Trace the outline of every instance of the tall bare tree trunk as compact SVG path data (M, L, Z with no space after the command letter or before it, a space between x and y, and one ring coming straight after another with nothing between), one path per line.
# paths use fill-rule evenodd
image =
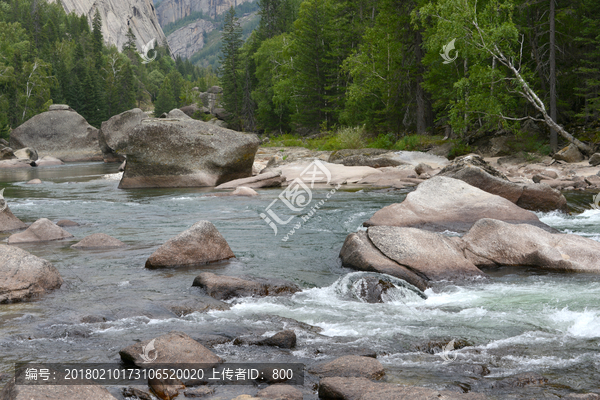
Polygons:
M550 51L549 59L550 75L549 79L550 91L550 118L555 122L557 122L556 92L556 64L555 41L555 0L550 0L549 27L549 33L550 37L549 41ZM554 129L550 129L550 145L553 152L557 152L557 131Z

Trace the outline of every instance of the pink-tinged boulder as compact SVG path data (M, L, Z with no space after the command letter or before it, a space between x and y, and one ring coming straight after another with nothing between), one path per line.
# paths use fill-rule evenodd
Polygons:
M28 300L52 290L60 288L63 281L57 269L49 262L43 259L37 257L20 248L4 245L0 245L0 303L10 303L24 301Z
M10 236L8 240L8 244L15 244L35 242L52 241L65 239L74 237L71 234L45 218L42 218L33 223L31 226L24 231Z
M419 275L405 266L401 265L387 257L378 249L373 244L369 238L367 232L361 231L348 235L344 243L340 252L340 258L344 267L351 268L360 271L371 271L390 275L402 279L423 291L427 288L427 279Z
M442 232L448 230L458 232L465 232L478 220L484 218L491 218L513 223L526 223L552 230L548 226L542 223L534 213L523 209L503 197L491 194L468 184L461 180L439 176L435 176L419 185L415 191L408 194L403 202L390 205L376 212L364 225L369 226L388 226L413 227Z
M27 228L27 225L24 223L12 213L3 195L4 188L0 193L0 232L6 232L23 229Z
M399 264L404 266L430 281L448 280L458 282L479 277L485 277L484 273L479 270L472 262L466 259L463 253L460 238L445 236L441 234L413 228L405 228L380 226L368 228L368 235L374 246L382 252L385 256Z
M551 233L530 225L515 225L492 219L482 219L476 223L462 239L465 256L479 267L503 265L508 266L525 266L562 272L585 272L600 273L600 243L596 241L573 234Z
M199 221L187 230L176 236L170 239L161 246L150 256L146 262L146 268L155 268L185 266L196 266L208 263L227 259L235 257L227 242L212 223L208 221Z

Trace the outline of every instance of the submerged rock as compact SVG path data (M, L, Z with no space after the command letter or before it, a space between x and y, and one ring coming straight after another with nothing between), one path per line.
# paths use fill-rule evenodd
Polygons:
M36 221L28 228L23 232L11 235L8 239L8 244L14 244L35 242L52 241L66 239L74 236L44 217Z
M140 367L144 367L144 356L150 359L154 359L153 363L160 364L187 364L197 364L201 363L206 364L214 364L223 363L222 359L184 333L174 331L153 339L134 344L123 349L119 353L122 360L127 363L132 363Z
M64 165L65 163L61 160L57 158L50 156L45 156L40 159L39 159L35 162L35 166L42 167L51 166Z
M66 219L62 219L64 220L59 220L57 223L56 221L56 225L60 227L71 227L80 226L80 224L76 222Z
M552 230L551 228L541 222L533 212L525 210L504 198L489 193L456 179L439 176L435 176L419 185L415 191L408 194L405 200L401 203L393 204L378 211L363 225L368 226L388 226L415 227L442 232L447 230L457 232L467 231L475 222L483 218L491 218L513 223L526 223Z
M58 270L49 262L33 255L24 250L12 246L0 245L0 303L8 303L24 301L28 300L52 290L60 288L63 282Z
M145 264L146 268L178 267L179 266L196 266L212 262L229 259L235 257L227 242L212 223L208 221L199 221L190 228L176 236L170 239L157 249L148 259Z
M117 239L105 234L101 233L97 233L88 236L83 239L79 242L71 246L72 248L79 249L103 249L123 247L127 245L124 243Z
M191 120L171 120L149 119L130 129L126 143L121 143L115 150L127 156L127 166L119 186L121 188L174 187L191 187L214 186L232 180L251 176L254 159L259 143L257 136L253 134L246 134L214 126L201 121Z
M49 111L36 115L15 129L11 132L10 145L13 149L21 149L26 147L35 148L40 157L50 155L67 162L74 161L95 161L103 159L98 144L98 130L92 126L79 114L67 106L66 108L53 108Z
M281 177L281 171L273 171L246 178L233 180L220 185L214 189L231 189L239 187L255 188L274 187L279 187L286 181L285 177Z
M301 290L298 286L291 282L274 279L248 278L242 278L227 276L221 276L208 272L200 274L194 279L193 286L197 286L205 290L208 295L220 300L225 300L238 297L246 297L255 296L259 297L270 296L277 296L293 294Z

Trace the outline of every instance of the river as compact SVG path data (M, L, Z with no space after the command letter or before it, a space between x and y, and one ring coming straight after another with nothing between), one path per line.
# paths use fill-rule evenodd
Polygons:
M502 268L486 271L492 279L463 286L448 285L426 290L427 300L400 290L383 304L367 304L353 296L351 281L361 274L341 267L338 254L345 238L381 207L404 200L407 191L339 189L303 227L284 242L258 215L279 195L281 189L260 190L260 197L212 197L209 189L168 189L120 190L114 178L118 164L78 163L61 166L22 170L0 170L0 182L13 213L27 224L44 217L52 220L71 219L82 225L67 229L75 236L75 240L18 246L55 264L64 280L63 287L33 302L0 305L0 372L12 372L14 363L27 361L66 362L118 362L118 351L138 340L147 340L176 329L193 337L204 334L270 334L294 324L288 318L322 328L320 334L298 329L298 347L292 352L222 344L212 350L228 361L299 361L308 364L324 359L338 348L355 347L373 349L386 368L388 382L461 390L485 391L492 382L524 372L535 372L547 378L549 383L540 387L513 388L488 392L492 398L530 398L600 390L600 275L560 274L534 270ZM290 298L234 299L231 310L194 313L178 319L163 304L192 298L198 291L190 285L201 270L232 276L241 274L289 279L304 289ZM158 246L200 220L210 220L227 240L237 259L197 268L147 270L143 263ZM590 210L591 194L569 194L569 203L577 215L539 214L542 221L560 230L600 240L600 210ZM82 251L69 248L78 239L100 231L127 243L125 250ZM451 360L419 350L425 342L453 340L469 345L453 352ZM467 374L461 365L484 365L490 370L485 379ZM81 318L91 315L104 317L106 322L82 323ZM313 191L315 200L326 199L326 189ZM31 186L23 182L39 177L44 184ZM305 398L317 398L308 386Z

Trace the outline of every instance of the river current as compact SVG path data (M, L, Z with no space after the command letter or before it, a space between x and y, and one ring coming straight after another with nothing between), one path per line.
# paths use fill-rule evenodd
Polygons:
M537 398L600 390L600 275L551 273L533 270L501 268L485 271L492 279L463 286L447 285L426 290L427 299L401 292L381 304L368 304L353 296L351 280L362 274L342 267L338 255L345 238L381 207L402 201L408 191L340 189L287 241L280 240L289 228L277 234L259 217L282 189L261 190L258 197L212 197L209 189L168 189L120 190L115 175L118 164L82 163L53 167L23 170L0 170L1 187L13 213L27 224L41 218L75 220L80 226L66 229L76 237L72 240L18 246L56 265L64 281L63 287L33 302L0 305L0 372L12 373L14 363L27 361L54 362L118 362L118 351L138 340L146 340L177 329L193 337L203 334L241 335L258 332L267 335L294 324L287 317L323 329L319 334L298 330L298 349L286 354L223 343L212 350L232 363L295 359L308 363L321 359L339 345L373 349L386 368L388 382L461 390L485 390L481 377L471 378L453 368L458 365L484 365L490 370L484 381L491 382L530 371L547 377L548 384L535 389L521 388L491 394L492 398ZM225 275L251 275L292 280L304 290L285 298L235 299L230 310L195 313L179 318L166 309L164 303L182 301L198 295L191 283L202 270ZM143 267L147 258L158 246L200 220L210 220L229 243L237 259L196 268L149 270ZM600 240L600 210L589 209L592 193L568 195L572 216L555 213L539 214L542 221L560 230ZM91 233L106 233L128 244L126 248L115 251L80 251L69 247ZM424 343L453 340L468 344L452 353L453 362L421 350ZM81 323L83 316L104 316L105 322ZM325 200L328 190L313 190L314 201ZM28 185L23 182L40 177L42 185Z

